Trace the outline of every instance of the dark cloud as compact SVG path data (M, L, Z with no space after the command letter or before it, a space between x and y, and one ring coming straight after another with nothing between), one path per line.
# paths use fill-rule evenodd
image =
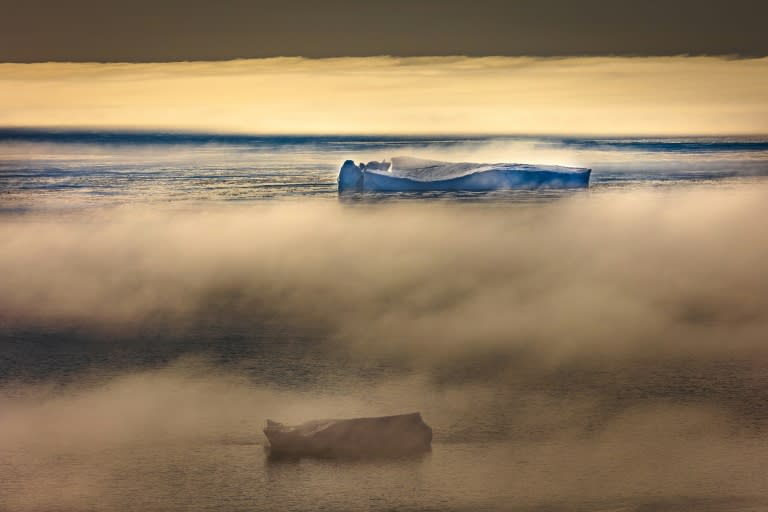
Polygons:
M385 2L354 2L347 0L239 1L216 3L201 0L152 2L144 0L129 2L101 2L84 0L69 2L6 2L0 17L0 61L148 61L213 60L291 55L311 57L390 55L404 56L427 55L651 55L704 54L767 55L768 47L763 21L768 17L768 4L757 0L711 1L677 0L663 3L549 0L530 1L392 0Z

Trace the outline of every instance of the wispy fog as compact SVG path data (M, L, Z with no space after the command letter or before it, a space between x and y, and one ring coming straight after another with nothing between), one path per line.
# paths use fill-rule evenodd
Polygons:
M583 428L608 411L599 405L600 389L581 399L567 393L558 399L546 393L503 383L436 385L416 376L351 388L340 394L290 392L254 385L241 376L223 373L200 362L187 360L159 370L139 371L97 383L53 389L34 385L3 389L0 444L2 452L0 496L8 510L200 510L230 504L233 494L250 506L271 509L277 503L289 510L313 510L319 502L354 509L381 492L383 503L427 507L449 499L450 510L469 510L478 507L507 510L599 510L626 505L630 511L656 505L650 510L760 510L766 486L762 468L768 453L763 432L748 431L739 420L713 405L680 403L670 394L667 403L636 403L599 421L592 430ZM437 430L433 453L422 459L376 464L354 463L270 463L265 460L259 428L268 416L293 421L308 417L387 413L396 408L419 409ZM657 383L669 385L669 375Z
M87 509L204 509L223 505L262 508L282 503L286 509L311 509L320 502L339 509L410 507L529 510L758 510L768 489L764 471L768 417L768 346L768 240L763 220L768 214L767 187L590 194L536 205L418 204L341 204L313 201L201 208L115 208L53 216L42 214L5 215L0 222L0 316L10 359L33 360L37 344L69 344L77 357L76 339L98 344L116 362L145 349L156 358L122 365L86 362L62 374L6 376L0 384L0 502L15 511ZM276 465L265 462L260 428L267 417L291 423L313 418L385 414L420 410L435 432L434 451L424 460L369 466L311 463ZM275 350L229 352L232 332L246 345L265 344L265 325ZM283 379L294 354L306 372L296 379ZM211 324L217 333L204 354L197 341ZM62 359L36 362L54 367L68 364ZM312 354L297 344L307 334Z

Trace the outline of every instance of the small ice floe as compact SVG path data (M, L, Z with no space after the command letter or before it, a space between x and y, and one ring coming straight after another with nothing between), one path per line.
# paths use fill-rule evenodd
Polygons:
M339 192L357 191L386 192L430 191L483 191L513 189L548 188L588 188L591 169L550 165L537 165L510 163L483 164L462 162L456 163L428 160L411 157L394 157L390 161L374 161L357 165L351 160L347 160L341 167L338 178Z
M378 417L347 419L314 420L299 425L291 426L269 420L264 432L270 443L270 456L342 458L397 457L423 453L430 450L432 437L432 430L417 413Z

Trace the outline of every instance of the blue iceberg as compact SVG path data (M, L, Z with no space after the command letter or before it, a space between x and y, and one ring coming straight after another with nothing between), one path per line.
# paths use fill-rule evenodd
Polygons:
M455 163L409 157L393 157L390 162L385 161L356 164L351 160L345 161L339 172L338 183L340 192L398 192L421 191L484 191L514 189L549 188L588 188L591 169L550 165L538 165L507 163L484 164L463 162Z

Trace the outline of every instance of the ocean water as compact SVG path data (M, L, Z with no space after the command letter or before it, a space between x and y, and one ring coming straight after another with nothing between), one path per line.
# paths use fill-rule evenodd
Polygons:
M367 161L401 155L459 161L540 163L592 167L591 191L600 192L613 189L694 184L717 184L763 178L768 174L768 140L756 138L601 139L513 137L281 137L129 132L54 132L0 129L0 168L4 208L41 208L51 202L63 207L65 202L75 207L87 205L186 202L241 201L312 198L337 199L336 175L343 160ZM517 200L559 197L563 193L507 191L490 194L435 193L427 197L444 199ZM389 201L412 197L409 194L383 196Z
M261 137L199 134L35 131L4 129L0 137L0 511L506 510L519 511L755 511L768 509L768 347L768 139L753 138L395 137ZM589 190L498 191L489 193L367 194L340 199L334 179L343 160L369 161L398 155L480 162L508 161L585 166L594 169ZM267 418L290 423L319 418L385 415L419 410L434 432L432 452L409 458L366 460L272 460L261 431Z

